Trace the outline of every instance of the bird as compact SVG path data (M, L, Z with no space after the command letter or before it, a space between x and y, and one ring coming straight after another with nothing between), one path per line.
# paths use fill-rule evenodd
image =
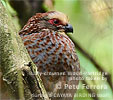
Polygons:
M41 74L40 75L42 80L45 88L51 100L73 100L75 92L76 92L77 88L73 88L74 86L78 86L79 82L79 80L71 78L73 77L77 78L79 77L80 67L80 63L76 52L74 43L72 41L68 36L67 34L69 33L73 33L73 28L71 24L69 22L68 16L61 12L57 11L47 11L49 12L41 13L37 13L29 19L25 26L20 30L19 34L32 60L37 67L38 72L43 73Z

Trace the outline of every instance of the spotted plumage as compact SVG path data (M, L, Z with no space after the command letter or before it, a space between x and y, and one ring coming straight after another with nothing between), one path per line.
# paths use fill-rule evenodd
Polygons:
M47 92L60 93L71 93L72 97L51 97L52 100L72 100L73 97L76 90L77 89L70 89L72 90L66 89L65 88L65 84L72 85L78 85L78 80L70 80L72 76L68 75L68 72L78 72L80 71L79 66L80 68L79 61L77 55L75 51L75 47L73 43L70 39L66 34L67 32L71 32L73 31L72 26L68 24L68 18L63 13L55 11L49 11L51 12L43 13L37 13L35 16L31 17L27 23L19 33L19 34L22 38L24 44L31 58L38 68L38 71L41 72L65 72L65 75L41 75L41 77L44 83L45 89L46 87ZM58 90L58 85L61 85L61 88L59 89ZM78 77L76 74L74 77Z

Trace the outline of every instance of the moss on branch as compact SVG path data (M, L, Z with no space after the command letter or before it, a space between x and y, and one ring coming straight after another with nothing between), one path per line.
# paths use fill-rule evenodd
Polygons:
M17 33L18 33L18 29L16 29L14 23L13 25L12 20L10 16L11 15L8 15L7 11L4 7L0 1L0 57L0 69L2 72L3 76L3 80L6 84L9 90L9 93L11 93L11 98L16 99L37 100L38 97L33 97L34 94L37 95L40 93L42 93L43 97L39 98L42 100L49 100L49 99L45 90L42 83L40 78L38 74L38 77L30 74L32 72L30 68L27 66L24 65L27 64L30 62L32 62L23 44L21 39ZM36 67L33 63L33 68L37 68ZM37 82L38 79L38 84Z

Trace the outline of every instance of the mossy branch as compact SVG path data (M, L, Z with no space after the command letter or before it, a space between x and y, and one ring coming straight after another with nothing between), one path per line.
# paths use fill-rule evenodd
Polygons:
M2 72L3 76L3 80L6 84L9 90L9 94L10 92L12 94L11 98L16 99L37 100L39 97L36 97L41 93L42 93L42 97L40 97L40 99L41 100L49 100L49 99L44 87L39 75L35 75L29 74L33 72L32 71L35 73L33 69L31 72L31 69L27 66L25 65L28 64L30 62L32 62L23 44L21 39L18 34L17 30L12 22L12 20L10 16L8 15L7 11L4 7L0 1L0 57L1 55L0 64L0 68ZM31 68L35 69L37 67L33 64L32 64Z

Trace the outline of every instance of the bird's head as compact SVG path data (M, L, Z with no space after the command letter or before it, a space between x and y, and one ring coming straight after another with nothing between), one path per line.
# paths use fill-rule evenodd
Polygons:
M69 32L73 32L73 28L69 23L68 17L64 14L60 12L56 11L48 11L50 12L42 13L38 13L34 16L29 19L27 23L24 27L20 32L19 34L23 34L39 32L45 30L49 30L47 29L54 31L67 33Z

